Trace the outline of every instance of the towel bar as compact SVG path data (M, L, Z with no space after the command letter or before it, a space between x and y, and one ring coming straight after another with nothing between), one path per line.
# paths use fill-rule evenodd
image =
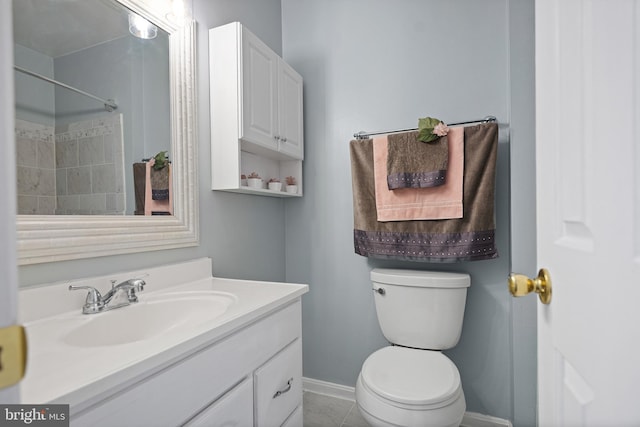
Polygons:
M417 128L412 128L410 129L404 129L384 131L373 132L369 132L361 131L352 135L357 139L366 139L372 135L377 135L393 133L413 131L418 130ZM475 123L486 123L498 121L495 116L487 116L482 119L448 124L448 126L454 126Z

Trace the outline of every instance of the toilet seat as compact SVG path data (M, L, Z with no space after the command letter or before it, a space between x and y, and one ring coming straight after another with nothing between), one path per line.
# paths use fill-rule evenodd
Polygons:
M462 391L459 372L453 362L440 352L394 346L389 346L376 351L367 358L363 365L361 373L361 380L364 387L390 404L400 407L408 407L419 410L427 410L449 405L459 397Z
M371 354L364 363L356 384L356 403L365 420L373 427L456 427L460 425L466 409L464 394L461 385L459 372L451 360L438 351L422 350L403 347L386 347Z

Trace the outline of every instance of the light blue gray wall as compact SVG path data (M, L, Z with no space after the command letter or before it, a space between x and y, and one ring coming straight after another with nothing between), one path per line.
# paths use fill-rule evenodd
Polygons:
M510 28L509 35L510 51L510 111L511 191L512 261L511 271L525 273L533 277L537 273L536 252L536 228L535 137L535 71L534 2L530 0L509 0L508 5ZM533 296L523 298L511 298L511 322L514 400L513 406L515 426L536 426L537 358L537 337L536 322L537 298Z
M533 7L511 10L508 0L456 0L407 0L399 3L381 0L283 0L283 57L303 76L305 83L305 198L286 202L286 279L310 284L310 292L303 300L304 376L353 387L364 359L375 350L387 344L377 323L369 275L372 267L392 267L460 271L471 273L472 285L469 291L462 339L456 348L447 352L460 369L469 410L513 420L515 403L513 308L505 280L511 267L510 250L510 133L509 125L513 108L527 131L533 124L532 98L512 102L512 96L528 95L509 79L514 66L523 62L526 69L533 57L532 44L516 51L509 37L513 21L525 21L523 39L532 39ZM354 131L417 128L417 117L432 116L450 122L481 118L491 113L501 122L496 206L498 247L501 255L498 260L448 265L369 260L354 254L352 236L352 200L348 144ZM528 425L535 412L535 400L528 400L516 425ZM527 68L522 85L532 87L533 73ZM524 364L530 373L536 368L533 353ZM535 374L527 376L535 386Z
M235 20L242 21L276 51L281 52L281 16L279 0L193 0L194 17L198 22L197 56L198 114L198 148L197 159L199 186L200 224L200 247L71 261L24 266L19 269L21 286L140 268L201 257L212 257L216 276L282 281L284 277L284 246L285 226L284 207L282 199L216 192L210 191L210 146L208 80L208 29Z

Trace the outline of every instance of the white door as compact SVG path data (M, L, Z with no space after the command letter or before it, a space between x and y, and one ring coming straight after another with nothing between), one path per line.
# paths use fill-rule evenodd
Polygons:
M538 426L640 426L640 213L640 0L536 0L536 133L538 266L549 270L553 285L552 302L548 305L538 304Z
M0 94L0 160L0 313L0 328L16 324L17 300L17 266L15 220L16 204L15 161L15 147L14 98L13 43L11 2L4 1L0 3ZM0 387L0 403L19 403L19 392L18 385L6 388ZM0 341L0 378L3 369L7 369L6 363L2 366L3 358L3 353L7 353Z

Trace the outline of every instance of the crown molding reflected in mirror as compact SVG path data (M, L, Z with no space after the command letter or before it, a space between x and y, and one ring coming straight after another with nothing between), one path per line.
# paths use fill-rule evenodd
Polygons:
M20 265L59 261L194 246L198 244L198 224L197 177L195 155L197 149L196 130L195 21L186 19L183 26L169 20L171 0L116 0L121 4L152 22L170 34L171 149L172 153L174 200L174 216L166 216L17 215L18 255Z

